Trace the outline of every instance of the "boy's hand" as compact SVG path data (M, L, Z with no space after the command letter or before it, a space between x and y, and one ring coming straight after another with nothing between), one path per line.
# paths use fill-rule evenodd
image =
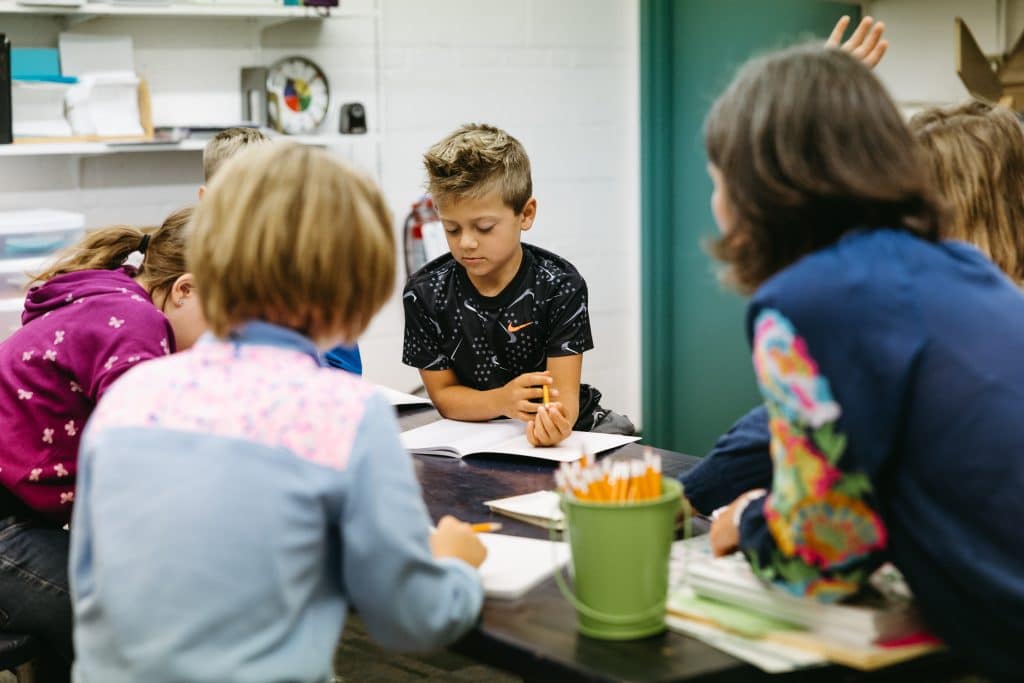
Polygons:
M845 42L841 42L842 37L849 25L850 21L850 16L844 16L839 19L826 43L827 47L842 49L861 62L871 70L881 61L888 47L888 41L882 39L885 27L883 22L874 22L873 18L869 16L863 17L851 37Z
M502 413L508 417L526 422L533 420L540 404L532 402L532 399L539 399L543 398L542 384L550 387L549 393L553 397L559 393L552 386L554 381L549 372L543 372L525 373L508 382L503 388L504 396Z
M436 531L430 536L430 542L432 553L435 558L452 557L460 559L475 567L479 567L487 556L487 550L473 531L470 524L462 522L448 514L439 521Z
M535 419L526 424L526 436L530 444L534 446L555 446L570 435L572 431L572 426L562 412L562 407L560 403L551 403L546 406L540 405L537 410Z

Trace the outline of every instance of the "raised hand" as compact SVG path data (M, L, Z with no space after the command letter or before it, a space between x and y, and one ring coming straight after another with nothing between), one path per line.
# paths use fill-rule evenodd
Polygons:
M842 49L860 61L871 70L881 61L889 45L888 41L882 38L885 27L882 21L875 22L871 16L864 16L855 30L848 40L841 42L851 20L849 16L844 16L839 19L826 43L826 46Z

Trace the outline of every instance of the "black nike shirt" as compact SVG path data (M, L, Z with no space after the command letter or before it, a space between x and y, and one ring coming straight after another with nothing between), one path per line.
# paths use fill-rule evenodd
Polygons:
M462 385L478 390L497 389L523 373L544 371L547 358L580 354L594 347L590 328L587 287L584 279L568 261L546 250L524 243L522 263L513 279L497 296L482 296L471 283L464 268L449 253L427 264L410 278L403 292L405 319L403 363L424 370L453 369ZM600 392L586 384L580 384L580 412L575 429L586 429L593 424L594 411L600 410Z

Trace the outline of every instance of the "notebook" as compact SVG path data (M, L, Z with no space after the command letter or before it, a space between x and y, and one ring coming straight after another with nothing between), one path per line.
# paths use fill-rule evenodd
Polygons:
M488 550L488 555L479 570L486 597L498 599L515 599L520 597L565 565L571 556L568 546L565 542L556 542L498 534L482 533L476 535Z
M500 499L485 501L484 504L494 512L531 524L545 528L553 528L560 531L564 528L564 516L560 508L560 495L554 491L537 491L531 493Z
M557 446L549 447L537 447L530 445L525 436L523 422L506 419L488 422L466 422L444 419L404 432L401 436L404 447L414 454L437 455L458 458L485 453L515 455L559 462L572 462L581 458L584 451L592 455L639 440L637 436L630 436L573 431L570 437Z

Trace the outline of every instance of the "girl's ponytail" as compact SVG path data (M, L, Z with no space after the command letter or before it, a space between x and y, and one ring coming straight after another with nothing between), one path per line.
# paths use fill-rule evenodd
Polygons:
M47 281L58 275L84 270L101 269L111 270L119 268L131 253L138 250L144 236L148 233L153 232L152 228L140 228L124 225L118 225L87 232L81 240L65 249L55 262L45 271L31 276L32 283L39 283Z

